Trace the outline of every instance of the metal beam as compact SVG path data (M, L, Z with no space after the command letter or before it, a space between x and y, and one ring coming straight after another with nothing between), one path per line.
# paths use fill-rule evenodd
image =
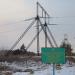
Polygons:
M13 45L10 49L11 50L13 50L17 45L20 41L25 35L35 22L35 20L32 21L32 22L28 27L18 39Z
M54 47L48 35L47 33L47 38L51 47ZM45 33L44 26L42 24L40 20L39 18L39 20L40 24L42 29L43 29L44 35Z

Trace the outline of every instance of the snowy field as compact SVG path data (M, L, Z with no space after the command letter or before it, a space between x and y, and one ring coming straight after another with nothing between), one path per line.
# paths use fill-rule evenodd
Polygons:
M26 62L15 62L11 63L5 62L1 62L0 64L3 65L10 67L11 71L12 69L12 74L10 75L53 75L53 69L52 65L47 64L43 64L40 62L34 62L30 60ZM75 64L72 64L72 66L69 66L69 64L64 64L66 65L62 65L60 70L55 69L55 75L75 75ZM33 71L31 72L26 72L27 69Z
M32 74L23 72L18 72L12 74L14 75L53 75L52 72L53 74L52 69L52 67L50 66L49 68L41 71L36 71ZM64 67L60 70L55 70L55 75L75 75L75 66L71 67L63 66Z

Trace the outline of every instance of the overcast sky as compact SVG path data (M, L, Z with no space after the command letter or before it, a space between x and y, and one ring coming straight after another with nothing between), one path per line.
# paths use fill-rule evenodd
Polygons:
M59 46L60 44L64 38L64 34L67 34L67 36L69 40L69 41L72 45L72 48L75 49L75 34L74 36L75 32L75 0L0 0L0 48L6 48L10 49L11 47L21 34L27 27L30 22L26 23L26 22L15 23L20 21L22 20L26 20L24 19L30 18L36 16L36 2L38 1L47 11L50 15L51 17L55 17L50 19L51 23L58 24L57 26L49 26L49 27L51 30ZM18 48L22 43L26 44L28 42L29 44L29 40L27 41L26 39L31 39L32 37L32 35L35 30L36 33L36 29L37 28L33 27L33 31L32 29L29 34L23 38L21 42L19 43ZM33 51L35 49L36 52L36 48L33 48L35 45L34 43L31 49ZM56 18L56 17L60 17L61 18ZM43 40L42 43L40 44L43 44ZM41 38L43 38L42 36Z

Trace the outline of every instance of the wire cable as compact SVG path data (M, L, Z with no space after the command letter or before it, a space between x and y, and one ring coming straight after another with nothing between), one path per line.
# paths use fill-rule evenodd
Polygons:
M2 26L6 26L15 24L25 22L25 20L21 20L16 22L5 24L0 25L0 28Z

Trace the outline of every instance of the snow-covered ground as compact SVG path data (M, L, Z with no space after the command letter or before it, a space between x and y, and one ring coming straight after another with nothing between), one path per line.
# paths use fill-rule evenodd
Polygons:
M35 62L30 60L27 62L15 62L11 63L5 62L1 63L2 65L9 66L11 69L12 67L13 73L12 75L53 75L53 69L52 65L47 64L43 64L40 62ZM60 70L55 69L55 75L75 75L75 64L74 64L71 66L68 65L70 64L65 64L63 65L62 65ZM25 72L26 69L30 69L34 72L30 73L32 72ZM20 71L19 72L19 70L20 70Z
M51 65L49 68L41 71L36 71L32 74L23 72L18 72L12 74L14 75L54 75L51 73L53 73ZM61 70L55 70L55 75L75 75L75 66L71 67L63 66Z

